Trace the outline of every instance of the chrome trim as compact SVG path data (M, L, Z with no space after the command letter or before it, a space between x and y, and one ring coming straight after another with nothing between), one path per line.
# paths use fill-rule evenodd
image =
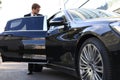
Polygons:
M44 30L11 30L9 31L3 31L6 32L29 32L40 31L46 31Z
M40 61L42 62L29 62L27 63L38 64L43 65L47 65L48 64L47 60L46 62L44 62Z
M43 29L45 31L47 31L47 16L44 16L44 18Z
M37 59L46 60L46 55L42 55L34 54L29 55L31 54L25 54L24 53L23 58L28 59Z

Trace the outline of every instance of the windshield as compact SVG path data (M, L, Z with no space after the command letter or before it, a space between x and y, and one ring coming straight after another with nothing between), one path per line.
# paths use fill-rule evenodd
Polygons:
M93 9L73 9L75 10L72 9L70 10L68 10L71 15L72 16L74 20L82 20L89 19L98 18L111 17L116 17L120 16L119 14L113 12L103 11L105 10Z

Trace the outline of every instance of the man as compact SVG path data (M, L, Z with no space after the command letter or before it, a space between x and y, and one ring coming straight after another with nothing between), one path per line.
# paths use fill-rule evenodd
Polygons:
M24 17L31 16L42 16L42 14L39 14L40 8L41 8L39 4L35 3L32 5L32 12L28 14L24 15Z
M35 3L32 5L32 12L28 14L24 15L24 17L35 16L44 16L41 14L39 14L40 8L41 8L39 4ZM34 72L41 72L42 68L42 65L35 64L29 63L28 64L28 75L32 74L34 70Z

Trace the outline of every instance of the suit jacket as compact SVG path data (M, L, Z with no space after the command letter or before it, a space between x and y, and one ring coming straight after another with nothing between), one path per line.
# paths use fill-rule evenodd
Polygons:
M24 17L27 17L31 16L31 13L24 15ZM37 14L37 16L44 16L41 14Z

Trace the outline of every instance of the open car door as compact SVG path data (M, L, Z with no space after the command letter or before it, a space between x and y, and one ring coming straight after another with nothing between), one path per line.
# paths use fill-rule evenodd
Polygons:
M4 32L0 34L0 49L3 61L8 61L25 62L44 62L48 61L46 59L46 52L45 41L46 43L45 39L47 31L47 23L46 16L42 16L38 17L28 17L20 18L8 21Z

